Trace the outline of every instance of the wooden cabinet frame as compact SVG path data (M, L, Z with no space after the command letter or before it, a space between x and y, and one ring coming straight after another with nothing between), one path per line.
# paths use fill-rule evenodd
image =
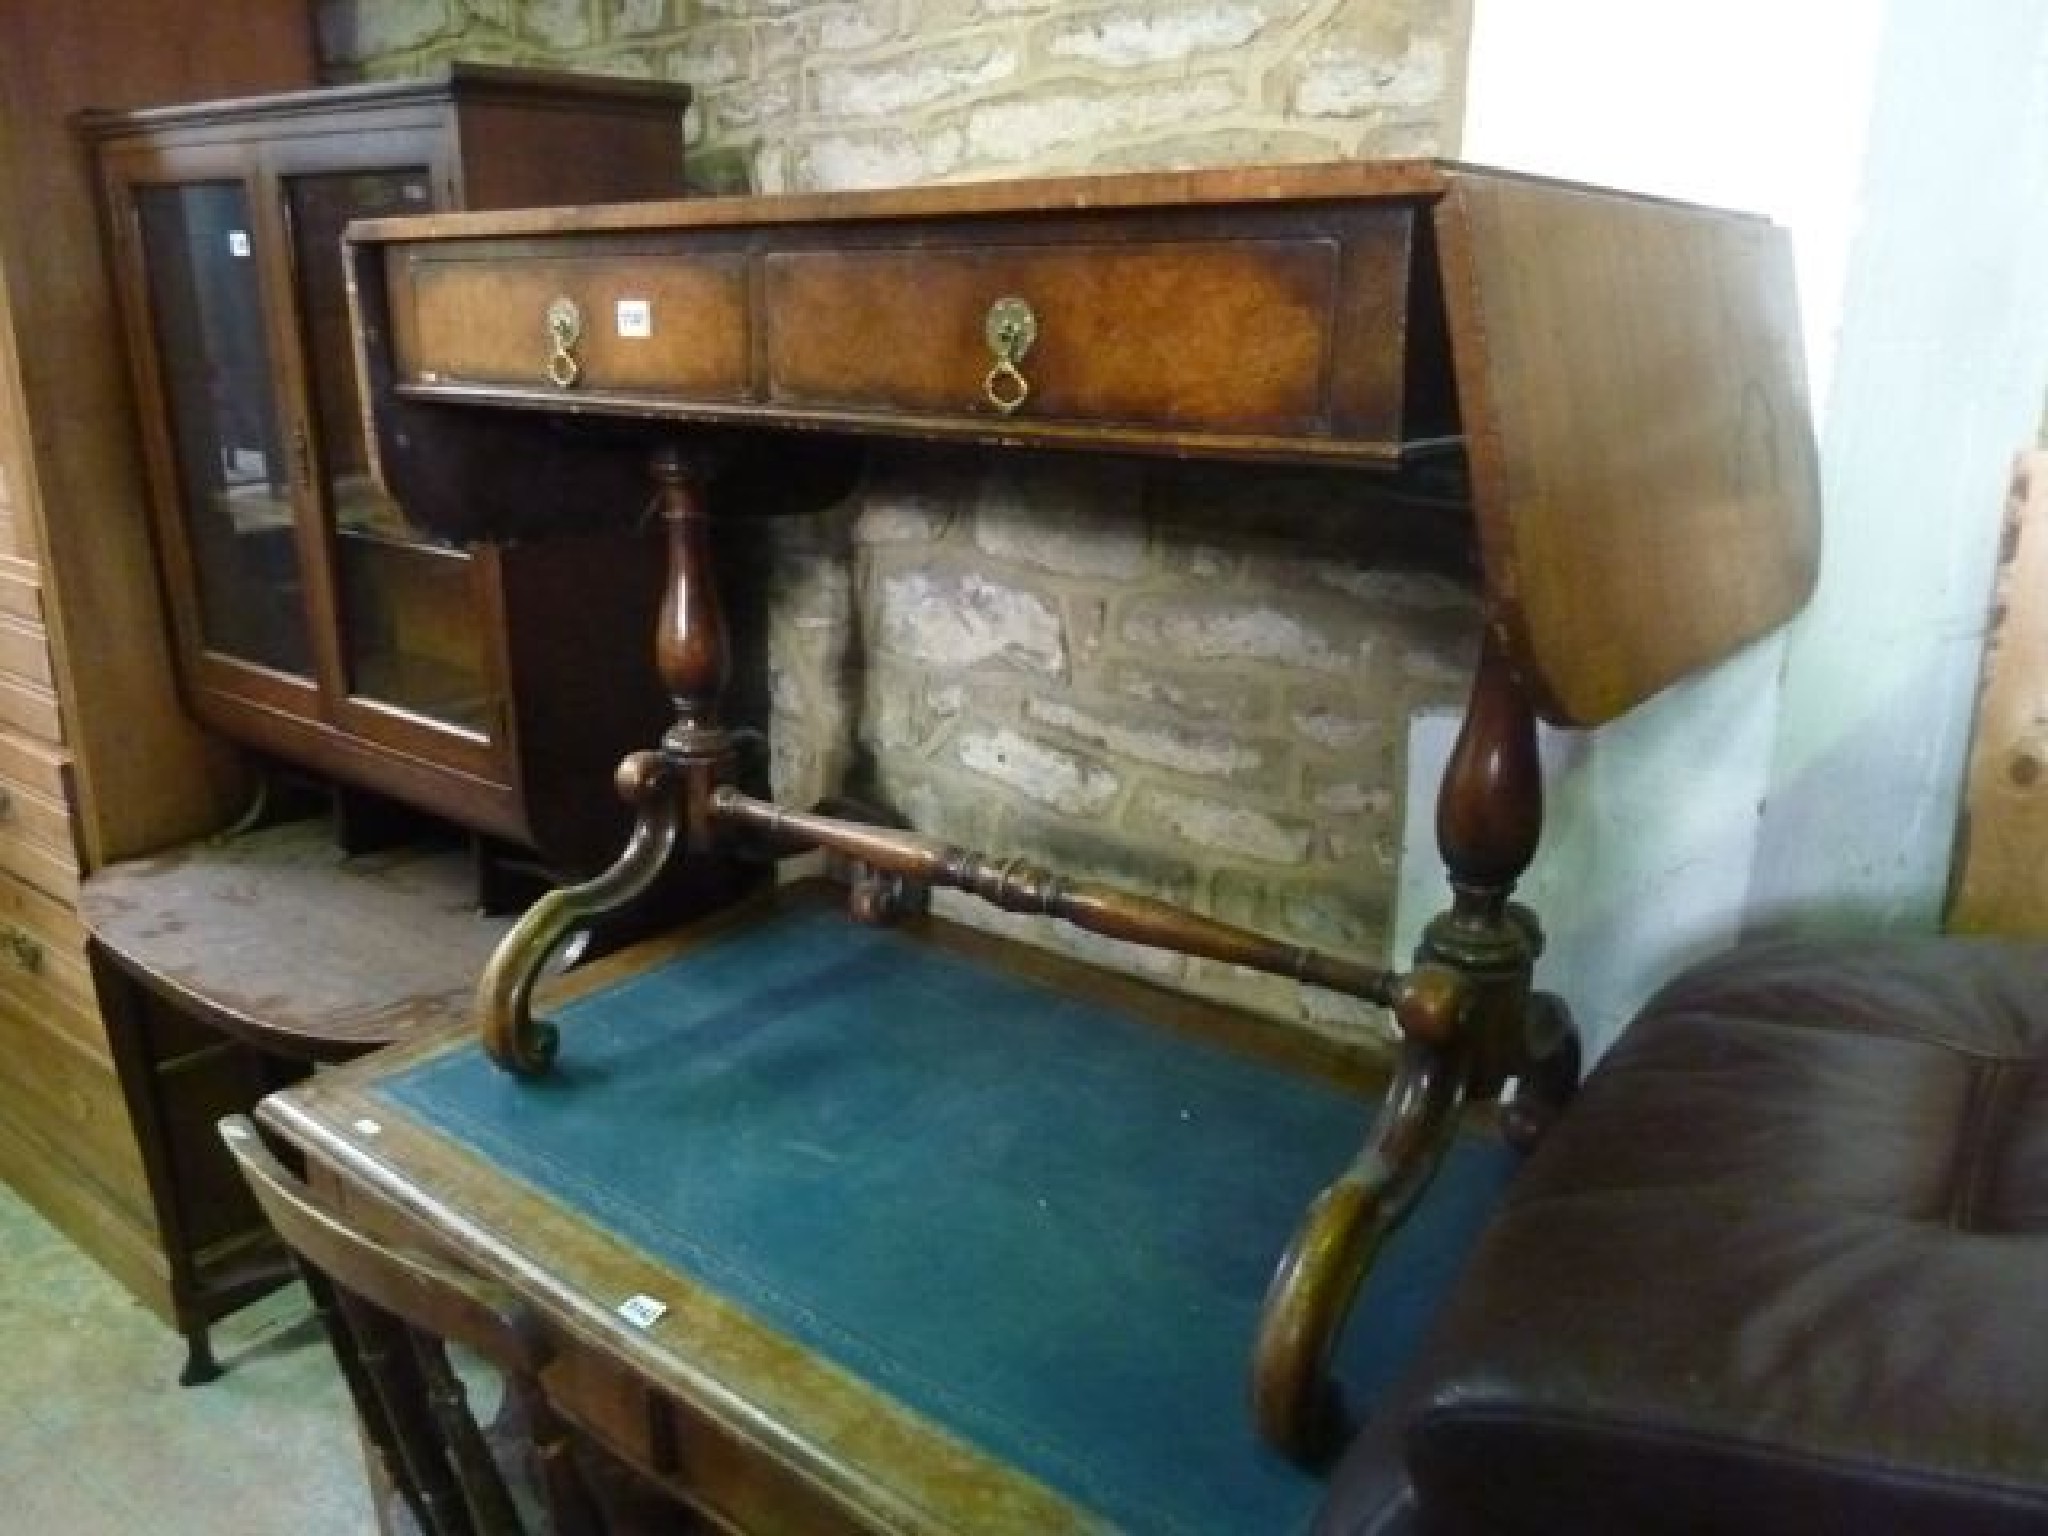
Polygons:
M336 217L331 249L294 224L294 201L320 178L402 175L417 179L391 192L416 210L679 192L684 87L458 64L443 78L86 117L96 147L180 679L194 714L238 743L540 853L544 862L575 873L602 863L622 824L603 794L565 793L556 778L600 791L619 753L660 721L661 700L651 683L626 699L578 687L567 672L534 664L509 634L515 628L591 630L639 647L659 601L651 536L618 529L595 536L606 557L456 546L385 519L391 538L342 524L339 484L346 473L368 484L355 404L335 399L333 379L353 380ZM196 397L218 380L181 377L173 327L186 323L145 243L144 202L210 184L236 188L248 229L229 231L230 255L252 260L266 371L268 432L248 460L288 511L289 541L262 540L285 563L280 573L248 585L276 598L277 615L223 623L243 601L209 594L227 553L254 551L265 531L236 525L230 535L198 534L200 467L194 422L213 405ZM436 668L399 662L405 630L440 646L441 671L461 685L444 700L418 681ZM351 602L350 570L377 571L376 604ZM369 634L390 624L389 667L372 676Z

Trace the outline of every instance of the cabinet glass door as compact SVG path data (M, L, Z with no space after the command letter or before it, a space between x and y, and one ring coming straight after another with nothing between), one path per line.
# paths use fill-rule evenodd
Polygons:
M425 212L431 208L431 183L424 167L295 174L284 179L284 193L295 255L311 405L321 449L321 469L333 540L332 553L345 688L350 697L472 733L485 734L488 725L483 626L470 557L417 531L370 481L341 260L341 232L350 219Z
M311 657L292 501L293 465L281 440L248 190L239 179L137 187L135 198L154 331L182 497L185 541L196 588L202 644L210 651L283 672L309 676Z

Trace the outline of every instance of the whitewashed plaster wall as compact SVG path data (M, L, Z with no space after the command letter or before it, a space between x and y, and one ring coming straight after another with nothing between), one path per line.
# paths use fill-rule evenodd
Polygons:
M1820 593L1794 627L1594 736L1547 739L1549 829L1525 893L1547 915L1552 942L1540 979L1572 999L1592 1047L1603 1048L1638 1001L1677 966L1756 927L1854 922L1932 926L1939 913L2007 459L2032 436L2048 374L2048 309L2036 282L2048 240L2047 7L2021 0L1942 6L1931 0L1718 0L1712 5L1609 0L1477 0L1462 152L1477 161L1760 210L1794 234L1821 453L1827 529ZM1426 806L1410 805L1396 949L1432 910L1434 880ZM1428 718L1412 733L1411 802L1448 746L1449 724Z
M1973 0L1969 6L1890 0L1877 72L1859 226L1844 278L1842 326L1822 440L1825 488L1834 517L1816 602L1788 642L1782 715L1750 899L1751 927L1926 927L1938 923L1944 903L2010 457L2038 431L2048 360L2048 7L2035 0Z

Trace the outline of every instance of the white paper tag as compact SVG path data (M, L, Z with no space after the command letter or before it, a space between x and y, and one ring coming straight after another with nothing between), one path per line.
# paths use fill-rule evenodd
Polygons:
M635 1294L619 1305L616 1310L620 1316L637 1327L644 1329L651 1327L669 1310L665 1303L644 1294Z
M249 235L245 230L232 229L227 232L227 242L230 255L237 258L248 258L251 254L251 243Z
M646 339L652 336L652 321L651 302L645 299L623 298L615 302L615 323L617 336L624 339Z

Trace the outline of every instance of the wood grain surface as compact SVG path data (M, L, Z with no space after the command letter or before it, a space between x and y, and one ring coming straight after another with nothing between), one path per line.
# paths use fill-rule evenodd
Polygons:
M1966 932L2048 937L2048 453L2031 451L2017 457L2006 507L2003 540L1992 602L1955 864L1949 928Z

